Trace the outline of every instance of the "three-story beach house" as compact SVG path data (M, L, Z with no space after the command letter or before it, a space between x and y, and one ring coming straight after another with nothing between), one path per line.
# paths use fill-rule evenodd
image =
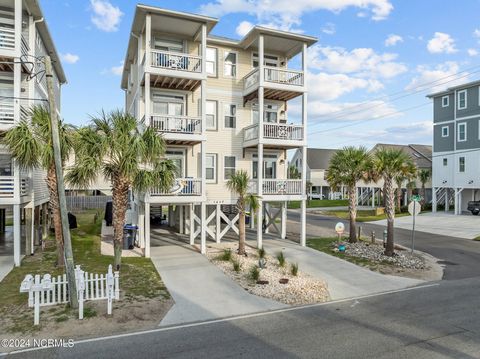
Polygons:
M298 200L302 205L300 244L305 245L305 209L306 203L305 176L301 179L287 179L287 150L300 148L305 157L307 145L306 137L307 123L307 48L317 41L314 37L254 26L242 40L235 40L210 34L219 20L210 17L167 10L156 7L137 5L125 60L121 86L125 91L126 110L157 130L165 139L167 146L166 156L176 162L178 172L175 186L166 192L152 188L148 193L134 193L140 242L146 256L150 253L151 218L155 215L166 216L170 225L178 233L188 235L191 244L200 243L201 252L205 253L207 240L220 242L223 236L231 230L238 232L238 216L235 209L236 195L227 189L226 183L235 171L245 169L251 177L250 191L258 195L262 205L256 216L251 216L250 226L257 229L257 245L262 246L262 233L278 226L277 217L282 218L277 233L284 239L286 235L287 201ZM289 117L288 108L289 101L298 98L302 114L295 120Z

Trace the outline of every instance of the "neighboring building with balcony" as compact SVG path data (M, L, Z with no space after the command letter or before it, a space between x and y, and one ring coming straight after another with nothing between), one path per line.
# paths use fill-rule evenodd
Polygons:
M67 81L37 0L0 0L0 131L3 132L12 127L21 120L28 120L28 109L34 104L46 104L47 94L46 77L40 72L43 68L33 64L35 56L40 58L48 53L51 57L54 69L53 79L57 106L59 111L61 85ZM20 265L22 256L33 254L35 245L40 245L40 228L43 227L43 236L47 235L47 204L50 199L45 181L46 173L41 170L26 171L18 166L4 147L0 145L0 255L13 256L15 265ZM6 215L13 215L13 226L6 226ZM31 79L32 72L40 74Z
M150 218L168 209L168 221L180 234L188 234L192 245L199 239L201 251L205 253L207 240L219 242L230 229L238 233L238 216L235 212L237 197L226 188L227 181L234 172L242 169L247 171L252 179L250 190L259 195L263 207L249 223L256 226L258 246L262 245L262 228L277 227L275 218L282 217L281 227L278 231L283 239L286 234L286 203L291 200L302 200L302 226L301 243L305 245L305 178L292 180L287 178L287 150L300 148L306 152L307 99L306 90L306 63L307 47L315 43L316 38L256 26L240 41L212 35L211 30L219 21L215 18L138 5L134 16L121 85L126 94L126 110L157 130L165 139L167 146L166 156L177 163L178 177L173 187L165 193L153 188L148 193L135 194L135 209L138 214L140 243L148 257L150 248ZM294 123L288 118L287 101L301 96L302 118ZM291 69L286 66L293 57L300 58L301 69Z
M468 201L479 200L478 191L480 187L480 80L449 88L444 91L432 94L428 96L433 102L433 211L437 211L437 205L444 205L446 211L453 204L455 214L460 214L467 210Z

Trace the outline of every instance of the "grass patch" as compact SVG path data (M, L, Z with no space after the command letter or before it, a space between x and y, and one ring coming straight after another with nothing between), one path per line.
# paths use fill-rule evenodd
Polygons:
M225 261L230 261L232 258L232 253L231 249L224 249L222 255L221 253L218 257L218 260Z
M236 273L239 273L241 270L241 265L239 261L235 259L232 259L232 263L233 269Z
M260 248L259 250L258 248L258 254L259 258L265 258L266 254L266 252L264 248Z
M321 200L313 199L314 200L307 201L307 207L309 208L322 207L331 207L348 206L348 200L329 200L325 199ZM288 208L291 209L299 209L301 205L301 201L292 201L288 203Z
M283 253L283 251L281 251L277 253L276 257L278 261L278 263L280 267L284 267L286 263L286 261L285 257Z
M249 271L249 277L252 281L256 281L255 282L259 280L260 272L258 266L255 265L251 267Z
M63 268L55 268L56 256L55 240L52 234L48 240L46 248L43 252L38 249L34 256L27 256L23 259L21 267L14 268L0 283L0 323L0 327L9 332L20 332L24 333L39 330L31 325L33 318L33 310L27 307L28 294L19 292L19 287L26 274L44 274L48 273L55 276L64 274ZM71 230L72 244L75 264L80 264L83 270L93 273L106 273L109 264L113 264L114 256L105 256L100 254L101 241L100 237L101 221L94 221L95 217L103 218L95 211L76 212L78 228ZM122 258L122 266L120 276L120 286L123 297L130 301L140 301L146 298L156 298L169 299L170 295L167 290L153 264L149 258L137 257ZM56 319L62 321L64 316L78 316L77 311L66 306L54 314ZM51 307L57 309L62 308L57 305ZM83 315L87 317L87 306ZM4 320L8 321L9 325L4 325Z
M299 267L298 263L292 263L291 265L290 272L292 276L297 276Z
M344 253L332 251L332 243L338 240L336 237L328 237L326 238L317 238L307 239L307 246L312 248L323 252L328 254L348 261L358 265L365 266L376 266L377 264L363 258L348 256Z
M373 221L382 220L387 218L385 214L375 215L375 212L372 210L358 210L357 215L356 222L366 222ZM341 210L337 211L325 211L324 214L347 220L349 219L349 214L348 210ZM402 213L396 213L394 218L402 217L411 215L407 212Z
M473 239L475 241L480 241L480 236L478 236Z

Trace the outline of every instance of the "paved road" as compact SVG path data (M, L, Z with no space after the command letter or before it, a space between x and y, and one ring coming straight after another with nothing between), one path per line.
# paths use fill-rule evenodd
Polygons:
M442 260L445 264L444 279L458 279L475 277L480 276L480 242L467 239L457 238L422 232L416 232L415 248L430 254ZM339 220L338 218L329 217L311 213L307 213L307 236L314 237L328 230L332 232L335 225ZM410 247L411 243L411 230L395 228L395 241L399 244ZM377 238L381 238L384 230L385 226L367 223L359 223L364 234L370 234L372 230L375 231ZM298 211L289 210L288 215L289 220L295 221L299 221L300 215ZM348 229L348 219L343 221Z
M336 358L478 358L480 351L480 308L477 301L480 296L480 277L453 281L444 281L432 286L378 296L286 311L269 313L258 316L210 323L102 340L78 343L71 349L45 350L19 354L20 358L130 358Z

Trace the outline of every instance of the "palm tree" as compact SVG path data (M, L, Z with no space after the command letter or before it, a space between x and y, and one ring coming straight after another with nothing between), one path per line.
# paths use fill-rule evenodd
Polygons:
M39 105L35 105L29 111L30 120L22 120L12 128L8 130L3 140L12 156L17 162L21 168L28 170L39 168L43 169L47 172L45 180L48 188L50 199L50 207L53 213L53 217L57 252L57 266L64 266L64 248L58 196L56 174L51 133L51 124L49 108ZM61 154L63 164L72 150L73 142L73 126L67 125L63 121L59 121L59 127Z
M298 168L293 165L289 165L288 170L288 178L291 179L300 179L301 177L301 175L298 169Z
M407 182L407 186L406 184L407 190L411 180L415 177L417 173L417 169L415 165L411 160L410 162L405 165L401 173L400 173L395 177L395 181L397 185L397 209L400 214L401 210L402 187L402 185L406 180Z
M114 239L115 267L120 269L123 238L123 228L125 224L125 216L128 206L129 190L143 192L154 186L165 192L173 185L176 169L174 162L164 159L165 143L161 136L157 134L153 128L145 126L143 121L137 121L135 117L117 110L108 114L102 113L100 117L92 118L90 125L79 129L75 141L75 161L72 167L67 170L66 181L79 188L86 188L95 180L100 173L107 179L111 181L112 190Z
M228 189L238 195L237 204L236 204L239 215L239 242L238 255L245 255L245 227L246 207L249 206L252 217L259 207L258 196L255 195L248 192L249 183L250 179L246 171L242 170L237 171L231 176L226 185Z
M421 200L422 206L425 202L426 196L426 191L425 186L429 179L430 179L431 175L430 171L427 169L423 169L418 172L418 179L419 179L421 183L422 195L422 202Z
M353 243L357 241L356 232L357 196L357 189L356 185L359 180L367 178L371 168L371 159L365 147L361 147L357 148L352 146L348 146L336 152L331 159L327 175L327 181L335 192L339 186L343 185L347 186L349 201L349 216L350 222L349 237L349 241Z
M387 222L387 242L385 252L386 256L392 256L394 253L394 235L395 199L395 193L394 182L396 177L405 175L412 167L412 162L410 157L401 150L385 148L382 148L375 152L374 159L374 164L375 172L379 174L383 179L385 184L386 208Z

